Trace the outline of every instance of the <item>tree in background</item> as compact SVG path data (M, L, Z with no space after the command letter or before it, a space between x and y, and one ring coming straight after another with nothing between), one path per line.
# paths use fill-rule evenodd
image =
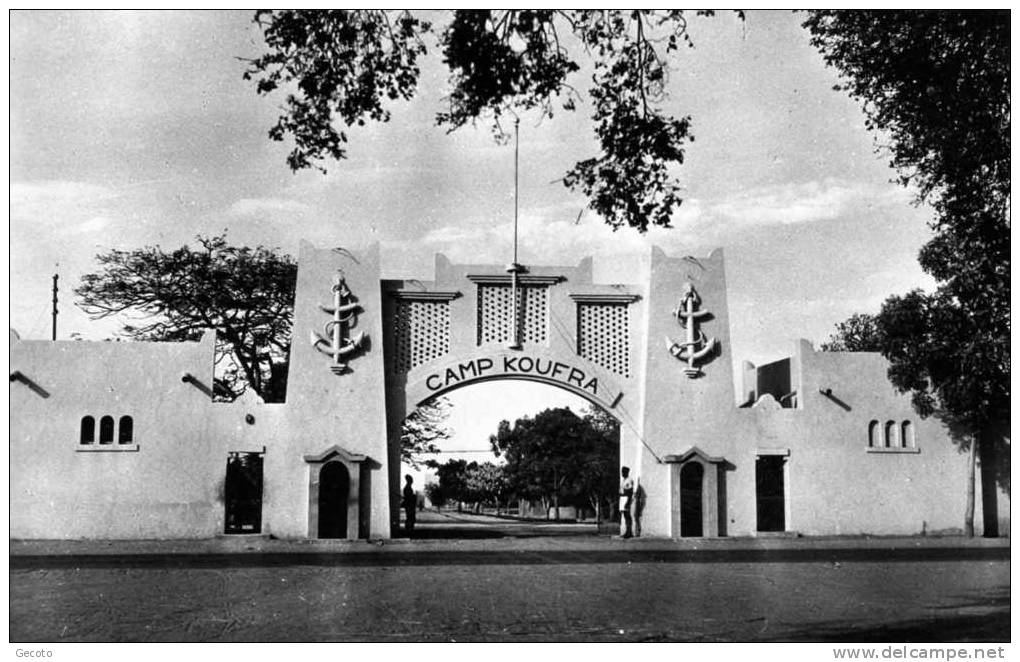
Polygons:
M114 250L95 256L101 267L99 272L85 275L75 292L80 298L79 306L94 319L120 315L132 321L123 325L120 335L134 340L155 341L196 341L209 328L217 331L215 393L220 400L232 400L249 388L267 402L280 402L284 399L297 266L291 257L262 246L254 248L229 245L224 235L209 237L197 237L199 248L182 247L168 252L155 245L128 251Z
M476 513L482 505L495 504L497 516L501 513L502 505L506 503L509 491L509 484L502 465L497 465L491 462L477 463L473 462L466 466L465 482L467 490L467 500L475 505Z
M587 506L594 497L596 503L606 495L606 476L613 476L611 494L616 491L615 476L618 465L617 442L611 438L612 425L600 414L590 413L582 419L567 408L546 409L535 416L518 419L512 428L507 420L500 423L496 434L490 436L490 443L496 456L505 458L504 470L509 489L520 498L541 502L547 515L551 507L558 520L560 505Z
M690 16L712 16L712 11L652 10L455 10L439 36L439 48L450 73L446 109L436 115L437 123L453 130L481 120L491 123L498 138L506 138L505 119L529 111L550 119L556 110L574 111L582 95L569 81L582 70L577 59L590 57L594 71L589 92L600 153L576 164L563 179L564 184L587 195L590 207L614 228L632 226L643 232L651 225L667 226L682 202L676 170L683 162L686 143L693 140L690 116L676 117L663 109L670 71L682 46L693 46L687 30ZM255 80L258 94L269 94L282 87L287 90L283 112L268 134L274 140L292 139L295 145L287 160L292 170L321 166L323 159L346 159L347 134L335 127L338 122L349 128L371 121L389 121L391 104L414 97L419 79L419 60L427 54L433 25L405 11L361 10L262 10L253 19L261 28L268 52L250 62L244 79Z
M214 391L217 400L232 401L250 388L266 402L283 402L286 394L297 265L290 256L262 246L252 248L228 244L225 234L212 237L197 237L199 248L193 249L186 245L169 252L155 245L128 251L114 250L95 256L101 268L98 272L84 275L75 292L80 298L78 305L95 320L115 316L128 319L119 335L139 341L196 341L208 328L216 331ZM404 421L401 437L401 457L415 468L421 454L436 452L436 443L449 437L450 432L444 424L451 404L441 397L419 408Z
M451 459L444 463L435 467L439 489L445 502L456 502L458 512L462 511L462 503L466 500L467 492L467 483L466 479L467 467L467 461L460 459Z
M593 405L584 414L583 419L582 442L579 451L580 470L578 484L581 493L595 512L597 523L609 515L618 493L619 477L619 423L600 407Z
M869 129L879 132L902 182L917 190L917 201L932 205L934 238L921 249L919 264L938 281L934 293L918 291L889 297L874 320L880 352L890 361L889 379L902 391L911 393L914 406L921 416L935 415L947 424L962 447L970 450L972 473L975 454L981 461L985 536L997 536L996 478L1009 491L1010 261L1010 16L1008 11L826 11L811 11L805 24L828 64L838 69L845 82L839 87L863 103ZM973 536L973 472L969 479L966 532ZM853 343L854 317L833 341Z
M426 484L424 489L426 496L438 512L446 502L447 498L439 484L440 483L432 482Z
M449 438L453 432L445 425L452 405L446 397L439 397L420 405L403 421L401 433L401 460L417 470L423 464L433 467L437 465L435 459L423 460L421 456L438 453L440 449L436 444Z
M836 325L836 330L830 338L819 346L822 351L839 352L877 352L881 351L878 322L875 315L859 313Z

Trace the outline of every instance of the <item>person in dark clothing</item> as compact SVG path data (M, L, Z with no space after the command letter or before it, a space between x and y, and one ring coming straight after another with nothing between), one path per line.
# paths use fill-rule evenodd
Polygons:
M406 483L403 489L402 498L402 506L406 515L405 529L409 537L413 535L416 517L417 499L415 492L412 486L413 480L412 475L405 475L405 479Z

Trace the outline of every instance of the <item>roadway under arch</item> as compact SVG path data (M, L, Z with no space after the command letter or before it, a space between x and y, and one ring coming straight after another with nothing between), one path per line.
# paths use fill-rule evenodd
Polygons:
M403 482L400 470L400 431L403 420L421 406L435 399L472 386L502 381L511 382L529 382L563 390L603 409L621 425L618 446L621 450L625 441L624 428L634 428L634 421L638 419L636 398L628 395L614 375L579 356L561 357L550 352L498 350L490 352L482 352L456 360L448 358L418 367L400 378L391 380L387 386L387 404L390 415L389 434L391 465L391 493L394 497L393 516L393 535L401 535L399 521L399 494ZM598 532L596 524L572 525L553 522L545 523L486 522L470 515L458 516L466 521L448 521L441 527L426 525L427 537L525 537L539 535L593 535Z

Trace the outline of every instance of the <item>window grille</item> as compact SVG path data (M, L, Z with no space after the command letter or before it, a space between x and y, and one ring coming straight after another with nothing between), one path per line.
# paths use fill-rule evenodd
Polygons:
M593 304L579 303L578 308L578 354L608 370L624 377L630 377L629 352L630 348L629 335L629 308L627 304Z
M394 370L398 373L405 373L416 367L427 363L448 353L450 346L450 321L449 304L445 301L421 301L408 300L395 302L394 321Z
M491 343L511 343L514 339L514 333L512 287L508 285L479 285L477 289L478 302L477 333L477 343L481 345ZM548 343L548 287L544 285L519 285L517 289L518 315L521 342L544 345Z

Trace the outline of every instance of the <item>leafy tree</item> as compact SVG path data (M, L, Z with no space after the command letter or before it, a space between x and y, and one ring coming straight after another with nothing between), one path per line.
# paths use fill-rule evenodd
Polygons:
M262 246L254 248L230 245L225 236L196 237L200 247L193 249L186 245L169 252L155 245L129 251L113 250L96 256L101 270L84 276L75 291L80 298L78 305L94 319L116 316L128 318L119 335L136 341L197 341L206 329L217 330L214 389L218 400L233 400L249 388L269 403L285 400L297 265L290 256ZM442 397L416 410L404 423L401 436L401 458L417 468L419 455L437 451L435 444L451 434L444 424L451 403Z
M839 70L845 82L840 86L864 104L869 128L880 133L902 183L916 188L918 201L932 205L934 238L922 248L919 258L922 268L937 280L933 293L917 291L888 298L876 319L881 351L891 362L889 377L900 390L910 392L919 414L944 419L962 446L981 458L985 536L997 535L996 475L1008 491L1010 338L1010 216L1010 17L1008 11L825 11L811 11L805 23L827 63ZM973 535L973 480L971 475L965 528Z
M168 252L155 245L128 251L114 250L95 256L101 268L97 273L85 274L75 292L80 298L78 305L94 319L120 315L132 321L123 327L119 335L136 340L157 341L195 341L207 328L217 330L215 391L220 399L232 400L249 387L267 402L282 401L285 393L296 271L294 259L262 246L254 248L229 245L224 235L209 237L197 237L199 245L195 250L186 245Z
M587 195L591 206L613 229L630 225L644 232L650 224L667 226L681 203L680 188L674 169L683 163L685 144L693 139L690 116L675 117L663 110L670 67L682 45L693 46L687 30L689 14L681 10L455 10L439 38L443 59L450 69L448 109L437 114L437 123L454 130L481 119L491 122L498 138L505 138L504 120L530 110L550 119L557 107L573 112L582 96L569 80L582 69L575 57L591 56L594 72L590 94L600 153L575 165L563 179L564 184ZM287 90L283 113L268 134L274 140L293 139L295 146L287 159L292 170L321 166L322 160L346 158L347 133L336 128L337 121L348 127L389 119L388 103L414 97L419 77L419 59L427 54L426 38L434 26L406 11L358 10L308 11L259 11L254 19L262 31L268 52L250 61L244 78L255 81L257 93L268 94L284 86ZM697 11L695 16L711 16L712 11Z
M476 512L481 505L494 503L498 514L508 495L509 485L502 466L491 462L477 463L473 462L467 465L465 478L466 496L465 500L474 504Z
M517 420L512 428L507 420L500 423L496 434L490 436L490 443L496 455L505 457L506 462L504 470L510 490L522 498L541 501L547 513L551 505L557 515L560 504L586 505L593 497L597 499L605 494L603 487L605 475L612 475L614 481L609 493L615 492L615 474L618 462L615 444L605 445L612 429L597 416L581 418L567 408L546 409L533 418L525 417Z
M450 459L445 463L436 467L438 485L445 502L456 501L459 513L462 507L462 502L466 500L467 494L466 477L468 463L464 460Z
M438 512L442 506L446 503L447 499L440 485L434 481L430 483L426 484L424 489L427 497Z
M600 407L593 405L583 416L582 442L579 449L580 461L578 485L581 493L595 512L597 521L602 521L604 513L609 514L618 491L619 443L619 423Z
M836 325L836 332L826 341L819 346L823 351L838 352L877 352L881 351L878 322L875 315L859 313Z
M440 397L421 405L404 420L401 432L401 460L417 470L423 464L434 467L439 465L434 459L422 461L421 456L438 453L440 449L436 444L451 437L451 430L445 426L452 405L446 397Z

